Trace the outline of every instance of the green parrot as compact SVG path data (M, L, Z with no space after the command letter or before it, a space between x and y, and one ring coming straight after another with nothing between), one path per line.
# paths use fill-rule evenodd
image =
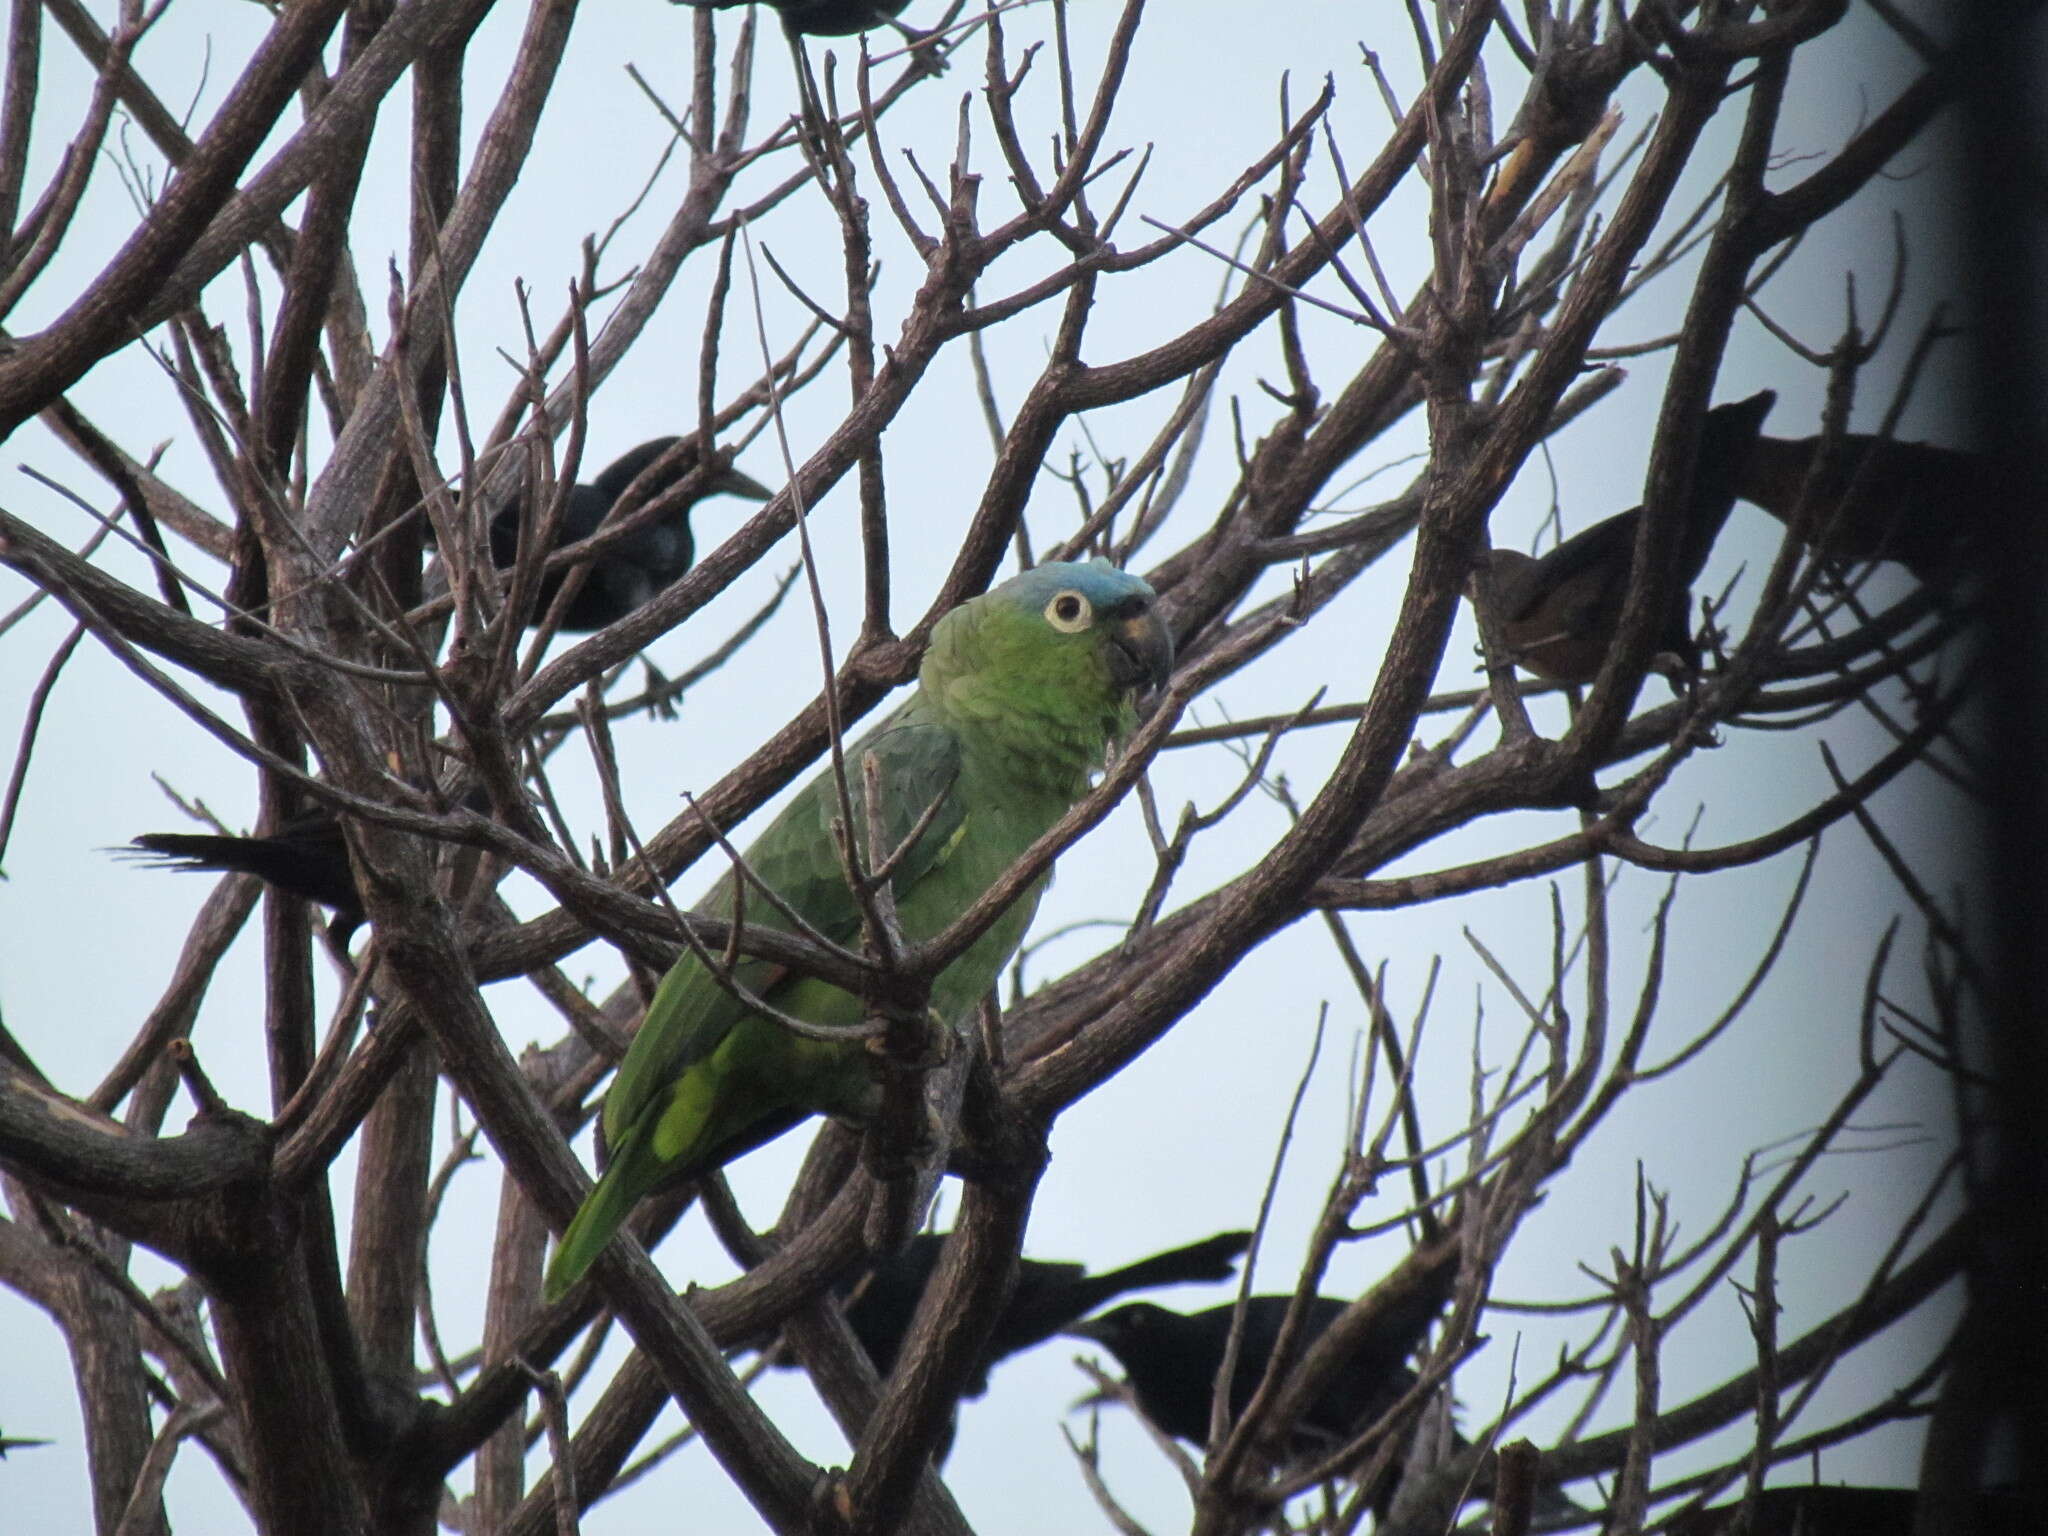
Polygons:
M1136 693L1169 677L1173 647L1153 591L1143 580L1098 561L1041 565L950 611L935 627L914 695L845 754L857 841L865 853L869 827L863 762L872 753L879 769L877 823L887 855L930 818L892 876L902 934L913 944L932 938L961 914L1082 796L1110 743L1132 729ZM864 1122L879 1106L880 1084L864 1045L805 1039L750 1011L692 954L683 956L661 982L603 1104L602 1121L610 1161L561 1238L546 1276L545 1294L557 1300L584 1274L640 1200L658 1189L696 1178L818 1113ZM816 776L745 853L747 866L803 919L835 943L858 945L861 921L832 832L840 801L829 770ZM933 1018L949 1029L984 997L1021 941L1045 881L1041 878L934 980L930 1000ZM856 996L768 961L742 958L735 975L746 991L783 1013L819 1025L853 1025L863 1017ZM728 871L695 910L702 916L731 918L735 878ZM790 925L756 890L744 902L747 923L787 930Z

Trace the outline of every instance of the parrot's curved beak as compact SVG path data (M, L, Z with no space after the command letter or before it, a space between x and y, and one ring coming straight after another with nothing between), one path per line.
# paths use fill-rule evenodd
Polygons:
M1140 691L1165 689L1172 675L1174 656L1173 637L1155 603L1143 600L1129 612L1116 612L1107 631L1111 675L1119 687Z

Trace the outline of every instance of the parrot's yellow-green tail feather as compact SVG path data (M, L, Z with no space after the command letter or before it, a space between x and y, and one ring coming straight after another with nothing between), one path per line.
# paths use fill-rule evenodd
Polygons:
M646 1191L644 1179L632 1177L640 1148L636 1145L618 1151L562 1235L545 1274L543 1294L547 1303L558 1301L581 1279L626 1221L627 1216Z

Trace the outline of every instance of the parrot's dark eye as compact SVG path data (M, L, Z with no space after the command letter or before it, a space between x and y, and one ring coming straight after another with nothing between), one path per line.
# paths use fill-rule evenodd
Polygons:
M1056 629L1065 633L1077 633L1089 627L1093 616L1092 607L1086 597L1074 590L1063 590L1054 596L1044 610L1046 619Z

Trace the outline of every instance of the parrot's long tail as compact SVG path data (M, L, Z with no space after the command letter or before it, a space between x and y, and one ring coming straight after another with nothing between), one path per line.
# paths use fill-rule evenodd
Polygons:
M640 1131L630 1131L615 1148L599 1181L562 1234L544 1279L544 1299L551 1303L562 1298L585 1274L642 1199L660 1190L690 1183L719 1166L778 1137L809 1116L801 1109L778 1109L757 1118L710 1149L672 1161L663 1161Z
M545 1300L552 1304L568 1292L584 1275L619 1230L640 1198L649 1191L646 1171L638 1166L645 1153L637 1139L615 1150L612 1160L562 1235L546 1272L543 1292Z

